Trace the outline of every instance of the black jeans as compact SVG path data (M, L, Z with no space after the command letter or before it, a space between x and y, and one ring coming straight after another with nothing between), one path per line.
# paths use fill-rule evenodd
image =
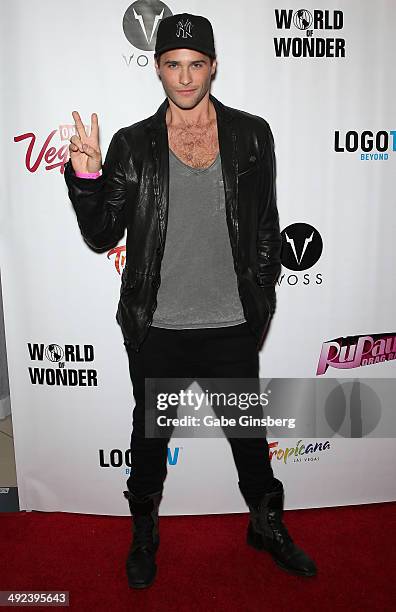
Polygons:
M129 367L135 401L135 407L133 411L133 428L131 436L131 474L127 481L128 489L136 495L142 496L161 490L167 474L167 450L169 438L145 438L145 378L259 378L259 359L256 339L246 323L233 326L214 328L173 330L151 326L138 352L126 344L129 361ZM230 444L239 479L238 484L245 501L254 503L273 486L273 473L269 457L268 441L264 438L227 438Z

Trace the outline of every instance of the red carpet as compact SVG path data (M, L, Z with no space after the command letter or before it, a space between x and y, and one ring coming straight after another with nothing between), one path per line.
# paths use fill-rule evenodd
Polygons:
M285 511L284 521L296 543L306 550L318 564L318 576L309 578L297 577L280 570L267 553L256 551L245 544L245 536L248 514L198 516L160 517L161 544L157 555L158 571L156 582L150 587L140 591L129 589L124 571L124 564L129 545L131 530L129 517L104 517L66 513L4 513L0 515L1 537L0 590L69 590L71 610L156 612L170 610L179 612L224 611L258 612L264 610L280 612L362 610L394 611L396 607L396 502L347 507Z

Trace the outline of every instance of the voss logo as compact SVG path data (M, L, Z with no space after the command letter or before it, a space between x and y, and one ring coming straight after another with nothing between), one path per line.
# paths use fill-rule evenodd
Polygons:
M43 363L42 367L34 366L28 366L31 383L35 385L64 386L80 387L85 386L97 386L98 382L96 369L88 368L76 368L80 364L92 363L94 360L94 349L93 345L75 345L69 344L61 345L54 343L46 345L43 343L28 343L28 353L31 361Z
M289 270L297 272L303 272L314 266L320 259L323 249L323 242L318 230L309 224L303 223L294 223L285 228L281 233L282 238L281 261L282 265ZM321 284L323 280L321 272L316 274L313 280L308 272L303 275L293 274L286 275L282 273L278 280L278 286L285 282L290 285L297 285L299 282L304 285L308 285L313 281L317 284Z
M167 5L159 0L137 0L128 7L124 15L122 24L124 33L128 41L135 47L144 51L154 51L158 26L161 20L173 14ZM132 59L136 59L137 66L144 67L148 64L148 57L142 54L134 58L134 54L127 56L123 55L124 59L128 66L131 64Z
M308 57L341 58L345 57L345 39L337 37L315 37L317 31L324 33L330 31L338 31L342 29L344 24L343 12L339 10L332 11L328 10L308 9L303 8L296 11L289 9L275 9L275 23L278 30L292 31L294 35L286 37L274 37L274 48L276 57Z

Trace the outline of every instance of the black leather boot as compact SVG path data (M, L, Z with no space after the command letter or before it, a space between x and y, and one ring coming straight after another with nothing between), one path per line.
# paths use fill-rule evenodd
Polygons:
M144 588L150 586L153 582L156 576L157 568L155 561L155 555L159 545L159 523L158 510L162 495L162 490L155 493L141 497L136 496L128 490L124 492L124 496L128 499L130 511L132 516L132 523L133 537L126 563L126 568L129 586L132 588Z
M274 479L274 487L262 497L259 503L253 504L248 503L250 514L250 519L247 532L247 543L256 549L268 551L279 566L290 573L303 576L314 576L318 572L315 563L304 551L296 546L282 521L284 494L283 486L281 481Z

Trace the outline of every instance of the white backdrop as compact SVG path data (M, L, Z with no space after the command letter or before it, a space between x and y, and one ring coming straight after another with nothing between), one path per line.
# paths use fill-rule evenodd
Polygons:
M117 515L130 513L121 492L125 488L133 399L126 354L115 318L120 282L115 253L97 255L82 240L64 182L63 169L73 128L72 110L78 110L87 125L92 112L98 113L103 153L115 131L152 114L166 96L153 68L153 52L135 47L123 31L123 16L132 3L119 0L63 3L46 0L17 1L1 4L2 100L0 255L20 509L55 510ZM166 5L172 13L187 12L206 15L213 24L219 66L211 91L223 103L267 118L274 134L278 169L277 187L281 229L286 231L285 261L278 287L278 307L261 354L261 377L315 378L323 342L349 336L395 335L394 233L396 216L394 190L395 148L392 131L396 129L394 51L395 5L393 1L318 0L300 15L301 3L252 0L246 8L236 1L174 1ZM310 454L308 461L284 463L281 452L271 457L275 473L285 484L287 509L396 500L395 466L396 444L394 439L347 439L337 435L330 438L330 450ZM165 515L246 511L226 439L172 439L169 448L169 466L161 512ZM388 356L386 361L344 370L330 366L321 377L394 378L395 361ZM345 50L345 57L277 57L275 49L289 40L296 54L306 44L316 45L319 54L326 38L342 40L326 47ZM161 12L162 2L142 0L133 4L147 19ZM298 439L269 439L277 450L296 446ZM378 147L370 148L370 133L380 133ZM281 9L286 22L291 11L291 28L280 27ZM56 384L55 376L67 376L68 385ZM137 45L136 25L128 29Z

